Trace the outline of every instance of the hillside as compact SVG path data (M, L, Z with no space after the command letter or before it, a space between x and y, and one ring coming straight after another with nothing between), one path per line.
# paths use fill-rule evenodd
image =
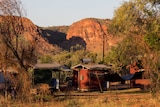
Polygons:
M45 39L48 39L49 43L58 45L59 46L63 49L68 50L73 46L77 45L75 44L80 44L85 49L88 51L98 53L102 53L103 47L104 44L104 49L106 50L106 54L110 48L116 44L120 39L108 33L108 27L111 21L112 20L106 19L87 18L86 18L72 24L71 26L64 26L54 27L42 28L42 34Z
M79 40L73 38L78 37L82 40L80 41L84 41L84 44L81 45L84 46L85 49L91 52L99 52L101 53L103 49L103 44L105 50L111 49L109 48L114 45L117 41L114 37L113 35L109 34L107 28L108 30L109 23L110 25L111 20L107 19L99 19L91 18L88 18L81 20L72 24L68 32L67 33L67 40L71 40L71 45L73 45L79 43Z
M16 28L17 31L22 33L19 33L29 42L34 41L32 40L37 40L38 42L37 47L38 45L38 53L41 54L45 54L48 53L46 54L50 53L53 54L53 52L56 53L56 51L59 51L59 47L58 49L57 47L53 45L48 43L48 41L47 41L42 37L41 33L41 29L34 24L33 23L32 21L27 18L22 18L14 16L10 16L6 17L2 16L0 18L0 22L3 21L7 21L15 20L15 27L17 22L18 23L22 24L22 27L20 28ZM14 21L10 22L12 23Z
M66 35L69 28L69 26L54 26L50 27L40 27L41 31L41 33L42 37L46 39L50 44L54 44L59 45L63 42L66 41Z
M111 47L117 44L117 42L121 40L121 39L116 37L116 36L111 35L108 31L108 27L110 24L111 20L107 19L103 19L89 18L83 19L74 23L70 26L61 26L43 27L39 27L33 24L30 20L26 18L22 18L23 26L24 24L24 29L22 30L21 28L21 31L25 37L26 39L31 40L36 38L39 40L39 44L37 44L39 47L39 53L44 54L46 54L43 52L47 52L47 54L51 52L51 54L55 54L61 50L61 49L68 50L73 46L75 46L78 44L82 46L85 49L90 52L98 53L102 53L104 47L105 53L107 53L110 49Z

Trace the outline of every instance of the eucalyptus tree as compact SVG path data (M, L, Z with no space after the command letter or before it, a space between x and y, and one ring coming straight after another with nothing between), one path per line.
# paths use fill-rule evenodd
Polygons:
M6 58L5 60L6 60L10 61L6 63L13 62L18 65L15 65L27 72L27 70L30 64L32 64L37 59L35 58L36 44L37 40L33 34L32 36L33 40L31 41L30 41L25 38L27 38L25 34L24 36L25 29L26 31L24 23L25 20L24 15L25 17L25 12L23 9L21 2L18 0L1 0L0 3L0 34L1 44L4 48L1 52L2 56L4 54Z
M23 21L25 21L24 15L25 17L25 12L23 8L22 4L20 0L0 0L0 66L3 71L4 71L8 70L6 69L11 67L18 71L17 85L18 93L20 93L22 99L26 97L28 95L30 84L30 80L28 71L29 67L30 66L36 62L37 58L36 54L36 50L37 38L33 35L32 34L33 38L32 40L28 40L26 39L25 30L26 30Z
M123 42L116 47L115 48L111 55L112 55L113 53L114 57L110 57L110 61L118 63L115 65L124 65L124 64L133 62L135 60L141 60L142 64L146 71L146 75L151 81L152 85L151 90L152 88L152 92L156 91L160 89L160 85L159 83L160 79L159 70L160 64L159 60L160 56L160 27L160 1L158 0L131 0L128 2L124 2L121 7L118 8L115 12L110 28L110 32L114 33L114 35L120 36L124 38ZM129 43L124 41L128 41L131 40Z

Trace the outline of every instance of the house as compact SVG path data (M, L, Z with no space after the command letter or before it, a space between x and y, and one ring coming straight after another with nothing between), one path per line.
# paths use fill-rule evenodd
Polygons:
M70 68L73 69L73 81L72 85L80 91L87 91L100 90L102 93L104 86L105 88L104 82L105 84L104 78L104 74L108 72L112 68L109 66L107 66L103 64L87 63L81 63L77 65L76 65Z

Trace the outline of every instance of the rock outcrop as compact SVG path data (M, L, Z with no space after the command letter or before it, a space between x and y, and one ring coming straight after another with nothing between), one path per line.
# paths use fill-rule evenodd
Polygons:
M86 18L74 23L70 26L57 26L45 28L42 28L38 27L32 23L29 19L25 18L22 18L23 28L24 29L19 29L17 30L21 31L24 36L28 41L32 41L33 39L38 41L38 45L37 43L39 53L47 52L48 53L52 52L52 54L59 52L61 49L70 50L70 49L72 46L76 46L78 44L82 46L85 49L90 52L99 53L103 53L101 52L107 53L110 49L111 47L116 45L118 41L122 40L118 37L111 35L108 31L108 27L110 24L111 20L107 19L106 19ZM15 17L13 18L17 19L20 17ZM2 17L0 17L0 22L2 19Z
M31 43L32 41L36 40L37 49L40 54L44 54L52 52L57 52L55 51L59 49L55 46L55 47L51 44L47 43L49 42L47 41L42 37L41 33L41 29L34 24L27 18L14 16L1 16L0 18L0 22L3 21L3 22L6 21L12 21L9 23L13 23L13 24L15 27L16 32L20 32L18 33L22 36L24 36L24 37L27 41ZM20 24L21 24L23 25L20 26ZM16 23L19 23L19 26L18 24Z
M119 40L119 39L112 35L108 33L108 29L107 29L111 21L112 20L106 19L101 19L91 18L87 18L74 23L71 25L67 33L67 39L69 42L68 46L69 45L72 46L78 44L79 44L84 47L87 51L98 53L102 53L104 49L106 54L107 52L111 47L112 46L116 45L116 44Z

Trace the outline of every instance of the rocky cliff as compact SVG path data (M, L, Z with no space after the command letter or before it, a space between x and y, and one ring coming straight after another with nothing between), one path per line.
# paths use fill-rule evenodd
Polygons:
M67 33L67 39L69 44L67 45L72 46L79 44L85 48L87 50L91 52L102 53L104 48L106 54L111 47L112 46L116 45L116 43L120 40L114 36L110 34L109 35L108 29L109 23L110 25L111 20L107 19L101 19L91 18L88 18L81 20L72 24L69 29Z
M103 19L89 18L83 19L74 23L70 26L56 26L43 28L38 27L32 23L29 19L25 18L22 18L23 26L24 27L22 31L22 28L21 30L26 39L32 41L33 39L37 39L39 42L38 41L39 52L42 53L46 51L51 52L52 52L52 54L59 52L62 49L69 50L72 46L76 46L78 44L88 51L96 53L103 53L101 52L107 53L110 49L112 46L116 45L119 40L120 42L120 38L118 38L115 36L111 35L108 31L108 27L110 24L111 20L107 19ZM1 17L0 19L1 21Z
M50 44L55 44L59 46L60 46L62 42L66 41L66 35L69 28L69 26L54 26L50 27L41 27L40 30L41 28L41 33L42 37L46 39Z
M56 50L60 49L56 47L51 44L47 43L49 42L47 41L42 37L41 33L41 29L34 24L33 25L32 21L27 18L18 17L16 16L6 16L8 17L1 16L0 18L0 22L4 22L6 21L12 23L15 28L16 32L20 32L18 33L22 36L24 36L24 37L27 41L31 43L34 40L38 41L36 45L37 45L38 52L41 54L46 54L45 52L49 53L52 52L57 52L54 50Z

